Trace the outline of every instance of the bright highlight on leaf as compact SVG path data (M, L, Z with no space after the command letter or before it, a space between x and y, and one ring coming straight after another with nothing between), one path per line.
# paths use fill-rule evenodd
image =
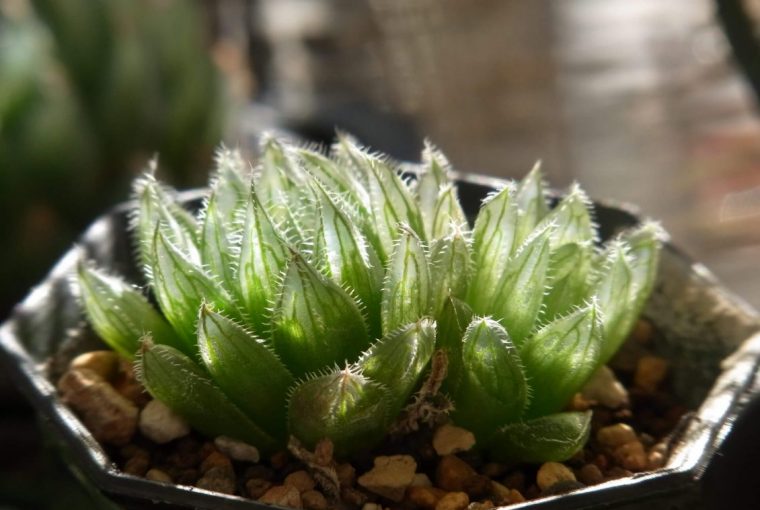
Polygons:
M132 225L138 256L159 311L137 288L83 262L76 273L82 304L95 332L125 357L134 357L145 388L206 435L240 438L266 452L285 447L289 434L311 447L327 436L341 457L372 448L421 398L414 393L435 383L452 403L451 420L475 433L478 447L496 460L537 462L568 459L583 446L589 434L590 413L561 413L573 394L613 355L628 335L655 282L659 249L659 230L649 223L601 246L586 194L576 185L551 209L539 164L520 183L509 183L486 199L469 225L447 159L428 142L415 180L401 174L401 167L383 155L369 153L348 135L340 135L329 155L268 136L262 140L260 161L248 165L237 151L221 148L207 198L195 216L175 202L173 192L155 179L153 168L136 182ZM446 359L444 378L439 367L433 360Z

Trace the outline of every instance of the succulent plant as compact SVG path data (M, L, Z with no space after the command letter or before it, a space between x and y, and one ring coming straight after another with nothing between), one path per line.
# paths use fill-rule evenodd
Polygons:
M135 357L138 374L148 391L206 434L231 436L251 443L265 451L283 447L290 434L311 447L324 436L332 440L337 454L345 456L374 445L388 433L427 376L435 352L444 353L448 363L442 389L452 402L451 420L475 433L478 445L500 459L532 461L565 460L583 446L589 431L590 414L561 411L595 371L609 360L629 333L653 284L658 255L657 229L650 223L601 245L585 193L576 184L551 208L538 165L519 183L509 183L486 198L471 227L458 199L456 184L444 155L427 145L420 164L405 174L387 158L366 152L347 136L339 136L329 155L271 138L263 139L259 163L251 170L239 153L221 148L207 198L196 217L181 207L170 190L148 172L136 182L133 227L139 258L160 313L138 288L83 261L78 268L78 281L85 310L96 333L124 356Z

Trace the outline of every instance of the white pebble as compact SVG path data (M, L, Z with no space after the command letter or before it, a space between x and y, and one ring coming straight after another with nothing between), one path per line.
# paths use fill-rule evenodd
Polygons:
M175 439L185 436L190 433L190 426L184 419L175 413L164 404L157 400L152 400L142 409L139 419L139 428L142 434L153 441L159 444L167 443Z
M628 393L624 386L618 381L611 369L606 366L602 366L595 372L580 392L586 400L593 400L606 407L611 409L615 409L629 405L629 398Z
M220 436L214 439L215 445L220 451L234 460L255 463L260 460L260 455L258 449L254 446L244 442L225 436Z

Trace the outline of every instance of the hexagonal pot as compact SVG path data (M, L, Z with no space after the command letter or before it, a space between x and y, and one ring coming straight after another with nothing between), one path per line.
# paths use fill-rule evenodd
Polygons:
M705 472L749 399L760 390L754 378L760 362L760 335L752 335L760 329L758 314L720 286L703 266L693 263L667 241L662 252L658 281L644 313L662 335L654 350L670 360L675 395L697 411L684 423L665 468L559 495L510 506L510 509L552 509L629 508L672 509L693 507L699 500ZM244 498L214 493L190 487L161 484L122 473L71 410L61 403L51 378L61 361L95 346L93 335L83 323L80 309L71 292L70 277L83 252L102 266L140 282L141 277L132 260L133 245L126 228L129 205L124 203L92 224L79 241L79 245L68 252L39 286L35 287L0 329L0 359L39 414L45 427L51 431L73 471L107 500L125 508L268 509L273 508ZM470 215L476 213L482 198L504 181L481 176L462 175L458 177L461 202ZM639 221L630 208L598 201L595 205L596 218L604 238ZM189 204L197 203L202 191L184 193L181 198ZM731 352L730 362L720 363Z

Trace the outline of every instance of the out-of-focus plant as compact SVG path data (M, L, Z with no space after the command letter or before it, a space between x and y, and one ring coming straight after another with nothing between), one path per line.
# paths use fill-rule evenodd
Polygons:
M479 445L500 459L528 461L565 460L582 447L589 433L590 413L560 412L591 375L613 355L630 331L652 287L658 252L656 230L648 225L599 246L586 195L576 185L550 210L538 167L519 184L510 183L487 198L470 227L442 154L428 146L418 180L406 181L388 159L364 151L347 138L341 138L331 157L269 139L263 142L262 158L253 175L237 153L222 150L207 199L196 217L181 207L151 172L137 181L133 223L138 255L161 313L134 286L82 262L77 276L83 304L93 327L105 341L128 358L135 355L145 335L136 368L148 391L206 434L231 436L251 442L265 451L283 446L288 433L312 446L328 436L341 456L372 445L388 432L422 380L436 348L449 360L443 387L454 403L453 421L474 431Z
M123 194L137 171L144 166L145 160L157 152L174 182L197 184L221 135L224 100L222 83L208 56L201 16L195 3L176 0L110 0L105 2L82 0L9 0L0 3L0 210L9 221L4 222L2 237L6 244L0 264L0 310L17 298L83 226L90 218Z

